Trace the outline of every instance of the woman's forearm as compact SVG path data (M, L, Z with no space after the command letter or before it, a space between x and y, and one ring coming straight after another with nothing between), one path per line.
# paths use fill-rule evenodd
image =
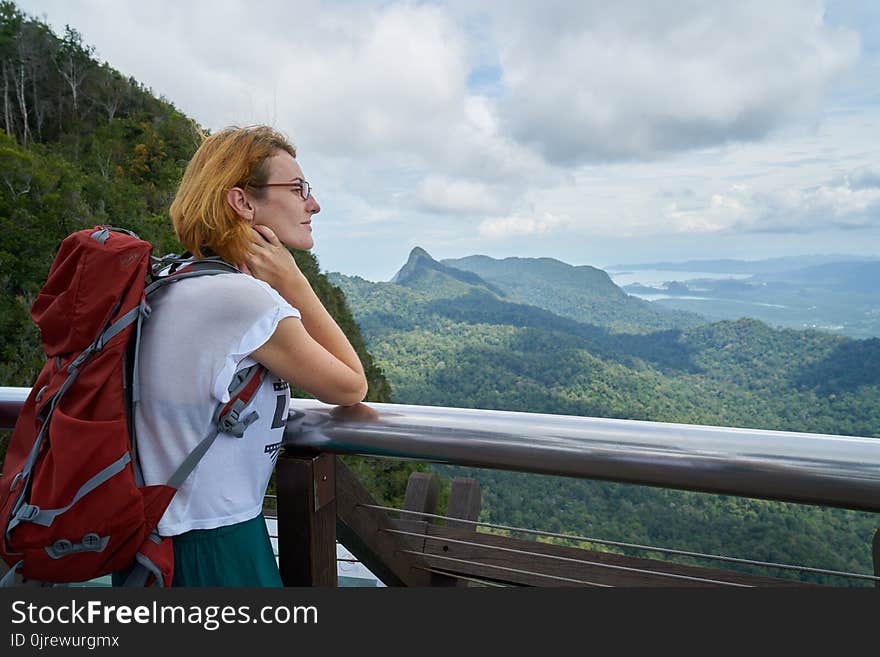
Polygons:
M300 271L288 281L278 290L285 300L300 311L302 323L311 337L342 362L355 372L364 377L363 365L347 337L321 302L310 285L308 280Z

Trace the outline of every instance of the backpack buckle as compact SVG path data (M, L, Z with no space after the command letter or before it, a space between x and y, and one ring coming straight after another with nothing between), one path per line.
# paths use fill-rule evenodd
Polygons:
M39 506L35 505L23 505L20 509L17 515L24 521L32 521L36 519L39 514L41 510Z
M49 386L48 385L44 385L37 393L35 396L34 400L37 404L38 403L42 400L42 398L45 393L49 388Z

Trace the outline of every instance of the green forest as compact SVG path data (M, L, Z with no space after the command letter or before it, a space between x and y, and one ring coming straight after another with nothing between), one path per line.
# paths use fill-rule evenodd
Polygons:
M296 251L297 262L359 352L370 382L368 401L511 410L880 437L880 340L852 340L815 331L775 330L753 319L710 323L693 314L660 309L625 295L599 270L587 268L565 281L534 271L515 270L485 281L478 273L435 262L423 251L393 283L374 283L355 277L322 273L315 254ZM0 2L0 66L3 74L4 108L0 135L0 386L30 386L43 364L40 336L28 313L62 239L72 231L105 223L130 229L154 244L156 255L180 251L166 213L187 162L208 131L134 79L97 60L94 51L71 26L58 36L43 22L22 13L13 2ZM483 488L482 520L537 529L862 572L871 572L870 540L878 522L873 514L545 476L430 466L445 477L461 474L477 477ZM345 457L381 503L400 506L408 473L429 467L411 462ZM0 457L10 434L0 435Z
M485 285L443 281L443 272L423 259L423 272L399 283L375 283L331 273L331 280L343 288L370 349L393 384L395 402L483 408L792 431L880 437L880 339L852 340L820 332L773 328L753 319L707 323L645 333L621 333L604 326L575 321L508 296L500 297Z
M874 437L880 437L880 340L855 340L816 331L778 330L752 319L711 323L677 315L643 314L648 323L679 321L679 329L623 331L605 311L619 302L619 290L589 271L598 284L579 297L573 287L567 291L573 308L593 306L610 322L590 324L554 314L537 290L547 290L546 279L528 288L547 263L507 262L504 266L531 270L509 285L516 272L493 275L489 283L471 277L464 279L448 270L456 261L435 262L420 248L391 283L376 283L335 273L329 275L345 292L369 348L392 383L395 402ZM871 540L878 523L874 514L811 506L530 474L445 466L431 466L445 477L469 476L479 480L483 490L483 519L493 523L606 539L853 572L871 573ZM806 574L803 579L832 583L828 577ZM634 306L629 321L639 316Z

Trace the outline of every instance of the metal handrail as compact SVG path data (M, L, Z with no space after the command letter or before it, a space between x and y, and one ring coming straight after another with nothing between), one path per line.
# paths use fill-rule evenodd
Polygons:
M293 399L284 439L285 447L348 454L358 454L604 480L876 512L880 510L880 439L858 437L489 410L374 403L338 408L310 399ZM27 388L0 388L0 427L8 425L29 392Z

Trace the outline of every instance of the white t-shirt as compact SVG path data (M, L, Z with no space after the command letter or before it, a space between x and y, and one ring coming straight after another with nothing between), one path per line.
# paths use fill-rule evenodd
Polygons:
M134 412L138 454L146 485L165 484L191 451L215 428L211 420L218 403L229 401L228 388L236 371L255 363L248 355L268 341L281 319L301 315L266 283L245 274L223 273L182 280L156 291L149 300L153 313L143 324L139 363L140 400ZM247 428L242 439L222 432L178 491L158 525L158 532L165 537L196 529L209 529L245 521L261 513L264 494L278 454L289 409L290 393L288 383L269 372L242 417L255 410L260 417Z

